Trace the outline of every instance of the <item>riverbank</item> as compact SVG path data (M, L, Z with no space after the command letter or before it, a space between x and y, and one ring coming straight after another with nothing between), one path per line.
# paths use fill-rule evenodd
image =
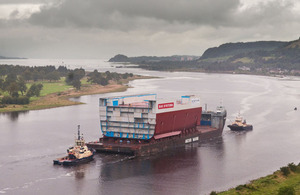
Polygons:
M261 72L254 72L238 70L234 71L206 71L202 69L186 69L182 68L184 69L175 69L175 71L180 72L195 72L211 74L228 74L245 75L263 76L270 77L277 77L281 78L288 77L299 77L299 75L287 74L277 73Z
M298 74L291 74L284 72L266 72L260 71L262 72L252 71L243 70L237 69L239 70L221 71L223 70L217 71L218 70L212 71L214 70L209 71L199 68L188 68L184 67L182 68L162 69L154 69L142 67L138 64L131 66L134 64L128 63L115 63L117 64L121 64L124 66L122 67L131 68L140 68L146 70L156 71L175 72L194 72L210 74L227 74L246 75L264 76L271 77L277 77L281 78L288 77L300 77L300 75Z
M268 194L272 195L274 194L283 195L287 195L300 194L300 163L297 165L290 163L287 167L282 167L277 171L270 175L251 181L247 184L241 185L223 192L211 192L210 195L238 195L242 194L245 195L264 194Z
M0 113L7 112L25 111L32 110L38 110L58 107L75 105L82 104L81 102L70 101L70 98L75 97L86 95L101 94L106 93L119 92L126 91L129 87L127 82L138 79L148 79L153 77L140 76L136 75L127 79L122 79L119 83L111 82L109 85L103 86L96 84L92 84L85 82L83 82L81 89L77 90L70 86L65 85L63 82L52 83L51 87L45 88L41 91L41 97L36 98L30 101L30 104L24 105L8 105L4 108L0 108Z

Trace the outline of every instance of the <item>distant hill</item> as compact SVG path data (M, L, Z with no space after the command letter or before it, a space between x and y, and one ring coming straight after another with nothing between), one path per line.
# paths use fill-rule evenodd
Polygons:
M300 49L300 37L299 39L294 41L288 42L288 45L287 43L283 49Z
M231 43L227 43L223 44L218 47L216 47L210 48L205 51L200 59L202 60L210 58L230 57L238 54L251 52L256 51L271 51L279 48L284 46L289 43L288 42L274 41L259 41L255 42L249 42L243 43L245 42Z
M194 60L199 59L200 56L184 55L162 56L164 57L150 56L146 56L132 57L128 57L124 55L120 54L118 54L109 60L109 62L125 62L136 63L147 62L151 62L170 61L190 61Z
M217 47L207 49L203 54L201 58L197 56L175 56L160 57L152 56L130 57L122 55L118 55L110 59L111 62L126 62L138 64L138 67L150 70L177 71L191 71L214 72L238 73L249 74L275 75L279 74L284 75L295 75L300 76L300 39L288 42L282 41L267 41L228 43L223 44Z
M26 59L26 58L12 57L10 57L0 56L0 59Z
M117 55L109 59L109 62L129 62L129 58L127 56L120 54Z
M300 70L300 39L292 41L287 42L279 41L260 41L256 42L236 43L229 43L223 44L218 47L210 48L206 50L198 62L199 67L203 67L207 70L220 71L218 70L227 71L233 71L238 69L245 70L258 71L287 72L292 71L294 72Z

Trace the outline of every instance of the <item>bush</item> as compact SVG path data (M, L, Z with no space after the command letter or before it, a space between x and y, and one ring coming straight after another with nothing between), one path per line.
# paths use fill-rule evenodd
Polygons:
M18 92L16 91L14 92L12 92L11 96L15 98L18 98L19 96Z
M1 101L2 104L12 104L12 97L10 96L4 96Z
M297 166L297 168L296 172L299 173L300 173L300 162Z
M289 167L281 167L280 170L284 176L288 176L290 174L290 170Z
M127 79L129 77L128 73L124 73L126 74L122 74L122 78L125 79Z
M209 194L212 195L217 195L217 192L213 191Z
M22 97L17 98L17 104L23 105L28 104L30 103L28 102L30 102L28 97L24 96L20 96Z
M246 186L246 184L242 185L240 185L235 188L235 190L239 191L244 189Z
M18 97L4 96L1 101L2 104L18 104L20 105L29 104L29 98L25 96Z
M43 86L42 84L34 84L36 83L32 84L28 91L27 90L26 96L28 97L32 97L34 96L39 97L40 95L40 91L42 90Z
M285 187L280 187L279 190L278 195L295 195L295 189L291 186L283 186Z
M297 168L297 166L293 163L289 163L288 165L289 169L293 172L296 172Z

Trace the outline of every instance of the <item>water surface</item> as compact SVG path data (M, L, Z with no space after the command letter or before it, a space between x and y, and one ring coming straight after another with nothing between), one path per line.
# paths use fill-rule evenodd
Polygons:
M273 172L291 162L299 163L300 134L299 127L300 112L293 110L296 105L300 109L300 78L275 78L259 76L171 72L159 72L136 69L116 68L114 64L107 63L102 60L63 60L71 68L82 67L90 70L128 72L161 77L156 79L136 80L129 83L133 88L129 88L126 92L97 95L83 96L73 100L87 103L81 105L26 112L0 114L0 146L1 150L0 163L0 193L11 194L208 194L213 190L218 191L227 189ZM123 155L117 155L97 154L94 161L80 166L66 168L52 165L52 160L65 154L67 148L72 144L79 123L86 140L91 141L98 139L101 135L99 124L98 99L105 96L133 94L138 93L157 93L159 97L178 97L182 95L196 94L200 96L203 106L206 102L211 110L221 103L227 108L228 114L227 124L231 123L239 111L254 126L254 130L246 132L232 132L226 126L221 137L202 143L192 144L154 156L141 158L133 158ZM33 65L50 65L49 60L11 60L10 64ZM56 66L61 64L61 60L57 60Z

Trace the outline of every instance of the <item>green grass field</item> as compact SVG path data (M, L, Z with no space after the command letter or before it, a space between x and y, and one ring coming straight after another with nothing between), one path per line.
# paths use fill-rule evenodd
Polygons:
M0 108L0 112L8 112L19 111L32 110L43 109L80 104L80 102L74 102L69 100L70 97L73 97L85 95L107 93L125 91L129 87L126 85L121 85L121 83L126 83L131 80L138 79L143 79L147 78L148 79L152 77L135 76L136 77L126 79L121 81L119 86L115 84L117 83L112 83L106 86L101 86L95 85L87 81L87 78L81 79L81 89L79 90L74 89L74 87L66 84L64 80L66 79L61 77L61 80L56 82L44 81L33 82L36 84L42 84L43 86L39 97L31 97L29 105L13 105L15 104L4 105L4 107ZM0 91L0 96L7 95L9 93ZM26 84L28 89L34 83L32 82Z
M68 85L64 82L64 79L60 79L62 80L56 82L42 81L36 82L36 84L40 83L43 84L43 87L40 94L41 98L43 96L49 95L48 94L61 92L66 91L73 88L72 86ZM1 95L9 95L7 91L3 92L4 91L0 91ZM26 85L28 90L33 83L27 83ZM31 97L30 100L36 100L40 98L40 97ZM85 79L83 79L82 82L84 84L88 84L87 80ZM21 96L20 92L19 93Z
M40 96L43 96L54 93L57 93L69 90L73 88L73 86L69 85L68 86L65 82L65 78L63 76L60 81L52 82L46 81L36 82L36 84L40 83L43 84L43 89L41 91ZM91 83L87 81L87 78L85 78L81 79L81 85L86 85L91 84ZM26 83L28 89L29 89L32 83Z
M43 83L43 88L40 95L43 96L53 93L62 92L70 89L73 88L73 87L69 85L65 85L67 84L63 82L58 82L54 83L50 82L43 82L42 85Z
M62 80L56 82L52 82L46 81L36 82L36 84L40 83L43 84L43 87L41 91L40 96L42 97L48 95L48 94L57 93L69 90L73 88L72 86L68 85L64 82L64 79L60 79ZM30 99L31 101L38 100L40 97L31 97ZM28 89L29 89L32 83L26 83Z

